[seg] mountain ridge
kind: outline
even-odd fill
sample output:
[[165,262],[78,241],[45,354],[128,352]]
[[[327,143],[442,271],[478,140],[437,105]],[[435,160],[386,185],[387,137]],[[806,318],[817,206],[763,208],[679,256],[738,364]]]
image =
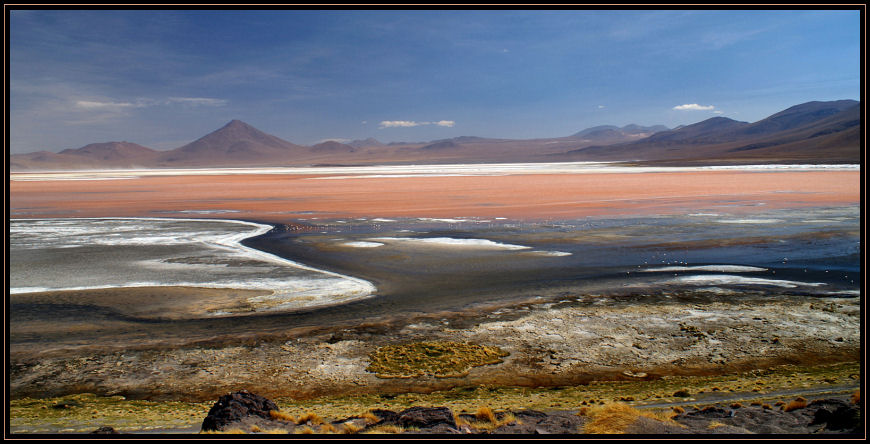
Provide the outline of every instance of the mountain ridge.
[[751,160],[765,162],[801,161],[857,163],[861,157],[861,103],[853,100],[807,102],[793,106],[753,123],[739,121],[719,116],[670,129],[662,125],[646,126],[631,124],[622,127],[602,125],[585,129],[570,136],[545,139],[518,140],[463,136],[424,142],[397,142],[386,144],[372,138],[345,143],[327,141],[310,146],[298,145],[262,131],[240,120],[234,120],[196,140],[174,149],[159,151],[130,142],[112,142],[94,143],[57,152],[43,151],[8,156],[11,170],[61,170],[66,169],[267,166],[302,166],[320,164],[370,164],[589,161],[696,162],[712,161],[721,162]]

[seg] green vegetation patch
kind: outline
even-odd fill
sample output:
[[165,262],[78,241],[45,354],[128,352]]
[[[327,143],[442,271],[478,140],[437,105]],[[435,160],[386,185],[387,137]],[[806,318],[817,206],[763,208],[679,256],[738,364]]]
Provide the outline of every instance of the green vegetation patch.
[[374,373],[381,378],[410,378],[431,375],[437,377],[461,377],[466,376],[472,367],[501,363],[502,358],[510,354],[494,346],[483,346],[467,343],[444,341],[433,341],[431,342],[418,342],[380,347],[369,356],[370,364],[366,371]]

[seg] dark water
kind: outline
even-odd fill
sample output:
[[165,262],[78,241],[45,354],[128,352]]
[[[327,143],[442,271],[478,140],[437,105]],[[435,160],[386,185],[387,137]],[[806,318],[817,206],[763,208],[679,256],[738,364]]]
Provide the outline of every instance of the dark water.
[[[244,244],[306,265],[368,280],[378,286],[376,297],[336,306],[289,313],[172,321],[136,319],[101,308],[72,304],[12,304],[10,316],[12,331],[10,342],[13,352],[75,346],[98,347],[175,346],[187,343],[219,343],[253,341],[274,335],[278,337],[293,329],[325,329],[366,324],[379,325],[390,319],[406,319],[419,314],[476,310],[486,307],[538,298],[538,302],[565,300],[591,294],[602,298],[642,294],[645,299],[662,293],[703,289],[738,298],[742,292],[802,295],[809,297],[858,297],[860,277],[860,213],[857,207],[773,211],[749,216],[703,214],[682,216],[578,220],[557,222],[519,223],[505,220],[450,223],[416,220],[375,222],[369,220],[325,221],[302,230],[285,230],[281,226],[261,236],[245,240]],[[687,268],[675,271],[643,271],[663,267],[697,267],[706,265],[756,267],[751,271],[712,271]],[[451,239],[452,245],[376,240],[384,238]],[[455,245],[457,238],[492,241],[492,249]],[[344,244],[354,241],[384,243],[374,248],[352,248]],[[69,325],[69,329],[38,329],[39,322]],[[522,249],[498,249],[499,244],[529,247]]]

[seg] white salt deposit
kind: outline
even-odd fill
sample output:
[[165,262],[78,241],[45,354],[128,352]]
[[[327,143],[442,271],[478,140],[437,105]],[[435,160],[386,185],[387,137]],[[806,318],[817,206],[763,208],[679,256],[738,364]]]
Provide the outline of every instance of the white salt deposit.
[[371,248],[383,246],[385,244],[378,242],[354,241],[350,242],[345,242],[340,245],[351,247],[360,248]]
[[569,256],[573,254],[569,252],[553,251],[547,251],[535,250],[528,253],[533,254],[544,256],[552,256],[556,257]]
[[393,237],[379,237],[367,239],[371,241],[394,243],[402,243],[419,244],[436,246],[459,247],[483,249],[495,249],[516,250],[529,249],[532,247],[518,245],[501,243],[483,239],[460,239],[443,237],[433,238],[415,238]]
[[732,275],[697,275],[693,276],[686,276],[675,278],[665,282],[670,283],[696,285],[768,285],[789,288],[794,288],[804,286],[814,287],[827,285],[823,283],[813,283],[783,280],[778,280],[759,278],[754,278]]
[[[376,291],[375,286],[364,280],[314,268],[242,245],[241,240],[271,231],[271,226],[240,221],[221,220],[136,218],[109,218],[105,219],[70,219],[10,220],[10,293],[58,290],[153,286],[181,286],[263,290],[272,291],[271,295],[248,301],[260,303],[258,311],[327,305],[368,297]],[[89,260],[81,261],[84,254]]]
[[760,165],[681,167],[648,167],[624,166],[615,162],[552,162],[546,163],[459,164],[441,165],[381,165],[350,167],[298,167],[224,168],[156,169],[103,170],[51,172],[12,172],[9,178],[14,181],[65,180],[114,180],[158,176],[261,174],[304,175],[321,175],[325,176],[309,178],[314,180],[331,179],[353,179],[371,177],[418,177],[479,175],[613,173],[682,172],[716,170],[767,171],[860,171],[860,164],[817,165],[809,164],[787,165]]
[[742,224],[767,224],[780,223],[784,221],[780,219],[722,219],[715,222],[721,223]]
[[702,271],[725,272],[756,272],[767,271],[767,269],[758,267],[733,265],[703,265],[701,266],[669,266],[643,269],[639,272],[663,272],[686,271]]

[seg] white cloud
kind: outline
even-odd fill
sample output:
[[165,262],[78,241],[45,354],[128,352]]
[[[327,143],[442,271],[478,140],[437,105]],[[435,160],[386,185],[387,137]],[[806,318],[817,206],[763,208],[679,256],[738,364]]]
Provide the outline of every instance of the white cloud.
[[723,114],[723,111],[717,110],[713,112],[716,114]]
[[89,110],[102,110],[106,111],[119,110],[130,108],[141,108],[149,105],[139,102],[135,103],[127,102],[108,102],[92,101],[80,100],[75,102],[76,107],[77,107]]
[[80,100],[75,100],[75,106],[83,110],[109,112],[116,112],[129,109],[142,108],[163,105],[173,105],[178,104],[192,106],[223,106],[229,103],[225,100],[212,98],[186,97],[171,97],[163,100],[145,99],[138,99],[134,102],[116,101]]
[[598,107],[597,105],[598,109],[602,109],[606,107],[603,105],[598,105]]
[[446,127],[452,127],[455,125],[455,121],[449,120],[443,120],[435,122],[426,122],[406,121],[399,120],[395,121],[380,121],[380,129],[395,127],[414,127],[424,125],[434,125]]
[[419,126],[420,123],[412,121],[380,121],[380,128],[401,127],[412,127]]
[[178,103],[187,105],[200,106],[222,106],[226,105],[229,101],[222,99],[209,98],[189,97],[171,97],[166,101],[171,104],[174,103]]
[[709,110],[713,110],[715,107],[712,105],[687,104],[686,104],[673,107],[674,110],[689,110],[693,111],[697,110],[700,111]]

